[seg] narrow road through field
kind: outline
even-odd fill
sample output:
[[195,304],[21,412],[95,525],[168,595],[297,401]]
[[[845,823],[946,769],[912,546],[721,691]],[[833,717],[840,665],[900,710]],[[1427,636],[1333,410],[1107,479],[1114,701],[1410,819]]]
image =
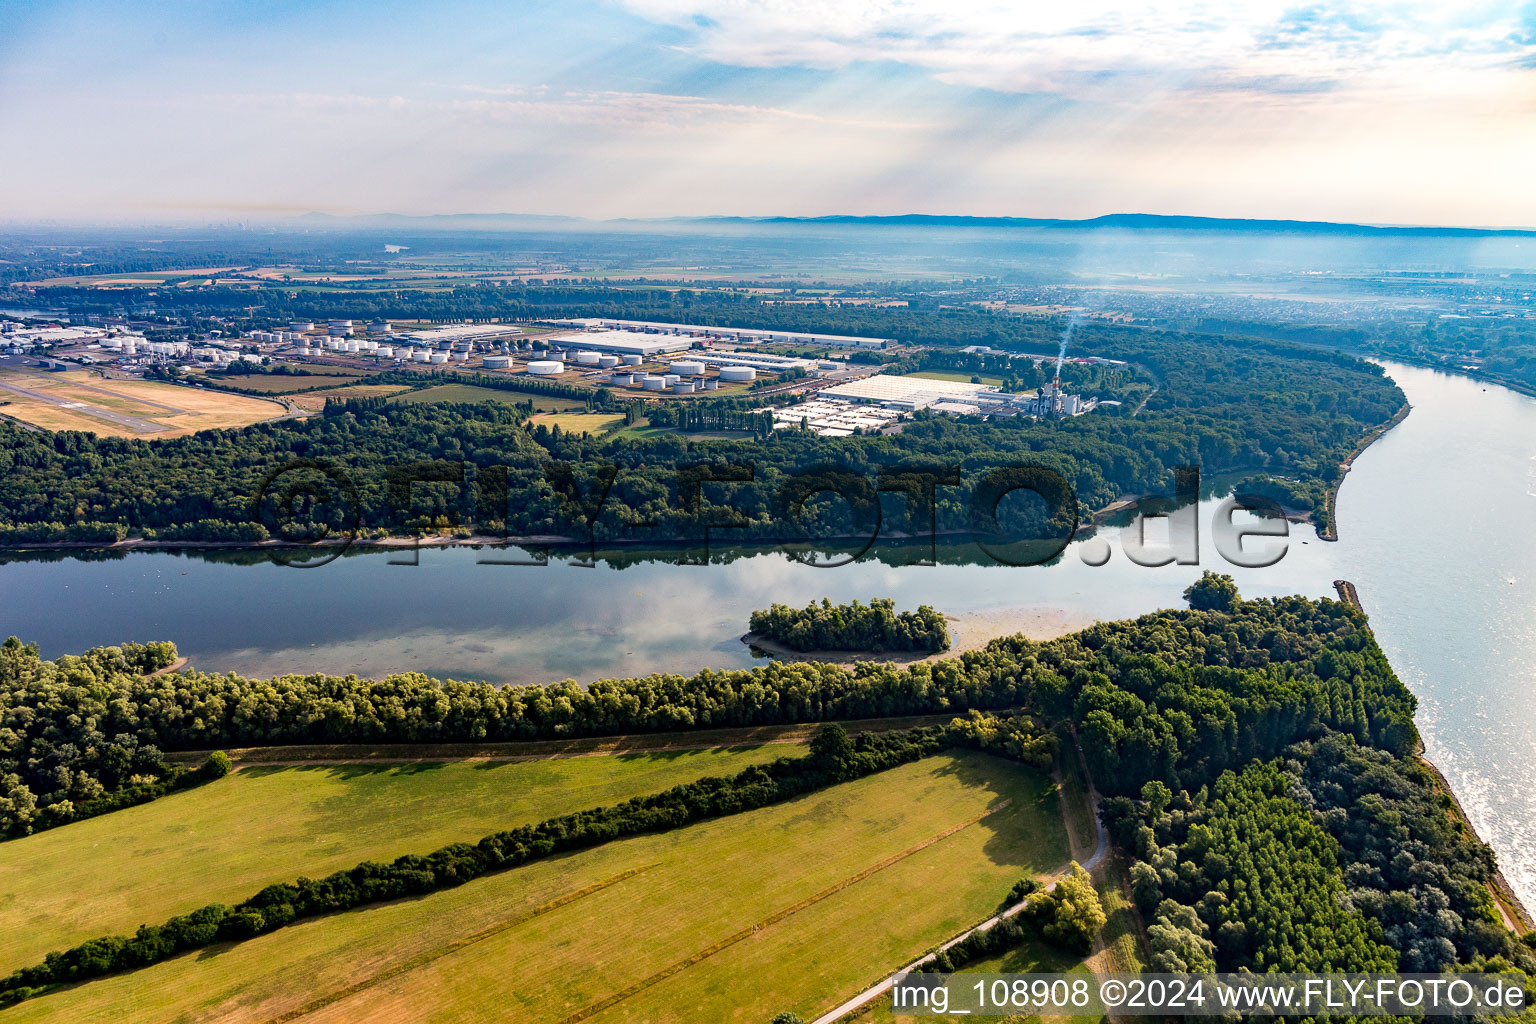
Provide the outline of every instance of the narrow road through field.
[[[813,1020],[810,1024],[832,1024],[891,990],[900,977],[935,959],[937,953],[947,950],[976,933],[988,931],[1004,920],[1011,918],[1023,910],[1026,900],[1005,909],[998,914],[944,943],[933,953],[928,954],[880,982]],[[1096,845],[1089,857],[1080,863],[1090,873],[1102,862],[1108,851],[1108,836],[1100,820],[1097,794],[1089,783],[1089,797],[1096,834]],[[1048,892],[1054,889],[1064,870],[1040,891]]]

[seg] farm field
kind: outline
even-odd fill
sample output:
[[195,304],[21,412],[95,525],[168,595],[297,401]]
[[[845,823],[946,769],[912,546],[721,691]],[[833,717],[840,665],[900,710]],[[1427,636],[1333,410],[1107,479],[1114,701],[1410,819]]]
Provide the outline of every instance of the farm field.
[[421,402],[486,402],[490,401],[512,404],[524,403],[532,399],[536,410],[542,412],[565,412],[575,410],[586,410],[585,402],[565,397],[494,389],[462,384],[442,384],[421,389],[399,396],[395,401],[414,403]]
[[708,775],[731,774],[748,765],[799,754],[798,744],[776,744],[754,747],[509,762],[244,768],[216,783],[0,845],[0,974],[95,935],[130,930],[215,901],[239,901],[268,884],[303,874],[318,876],[370,859],[391,859],[407,852],[428,852],[452,841],[473,840],[497,830],[661,790]]
[[343,367],[328,368],[323,372],[290,375],[242,374],[207,377],[207,384],[216,387],[222,385],[273,394],[282,394],[343,385],[353,379],[371,375],[374,371]]
[[14,1021],[187,1022],[481,1022],[637,1024],[696,1021],[759,1023],[788,1008],[810,1017],[926,948],[987,915],[1020,875],[1054,873],[1067,858],[1054,785],[1038,773],[980,754],[934,757],[773,807],[658,835],[642,836],[508,871],[422,898],[312,920],[244,943],[189,955],[131,974],[102,979],[20,1004],[5,1013]]
[[391,396],[410,390],[404,385],[360,384],[326,389],[321,391],[305,392],[288,396],[288,400],[294,405],[311,412],[321,411],[328,399],[367,398],[372,397]]
[[282,415],[286,411],[282,405],[263,399],[153,381],[105,379],[81,370],[50,374],[0,369],[0,413],[48,430],[82,430],[104,436],[161,438],[181,436],[201,430],[245,426]]

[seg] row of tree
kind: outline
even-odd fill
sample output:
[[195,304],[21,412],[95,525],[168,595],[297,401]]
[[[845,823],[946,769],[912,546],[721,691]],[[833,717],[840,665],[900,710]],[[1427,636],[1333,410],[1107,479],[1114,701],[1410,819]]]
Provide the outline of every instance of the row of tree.
[[670,830],[700,821],[759,808],[935,754],[950,742],[944,729],[933,727],[851,737],[836,724],[822,726],[811,741],[809,756],[751,766],[733,777],[708,777],[655,794],[487,835],[475,843],[455,843],[424,855],[404,855],[387,864],[365,862],[322,878],[272,884],[236,906],[213,904],[155,926],[145,924],[133,936],[102,936],[49,956],[43,962],[17,971],[0,983],[0,1006],[11,1005],[56,986],[150,965],[185,951],[264,934],[305,918],[455,887],[486,874],[638,834]]

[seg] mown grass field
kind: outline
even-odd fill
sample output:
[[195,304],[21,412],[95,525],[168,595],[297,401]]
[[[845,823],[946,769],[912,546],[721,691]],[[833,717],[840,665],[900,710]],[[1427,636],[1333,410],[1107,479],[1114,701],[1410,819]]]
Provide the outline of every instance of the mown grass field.
[[[186,435],[200,430],[245,426],[284,414],[283,405],[263,399],[153,381],[107,379],[85,371],[47,373],[0,370],[0,380],[36,394],[30,395],[0,389],[0,411],[16,419],[51,430],[81,430],[104,436],[158,439]],[[112,419],[103,412],[130,417],[144,425],[142,429]]]
[[531,422],[536,425],[542,424],[552,429],[557,426],[564,432],[600,434],[624,422],[623,414],[601,413],[573,413],[542,413],[533,417]]
[[811,1017],[929,947],[987,915],[1014,879],[1060,869],[1068,848],[1050,780],[984,754],[933,757],[780,805],[658,835],[637,837],[491,876],[430,896],[305,922],[244,943],[193,954],[138,972],[96,981],[21,1004],[5,1013],[13,1021],[267,1023],[302,1019],[306,1024],[448,1022],[651,1024],[704,1021],[759,1024],[785,1008]]
[[506,404],[518,404],[532,399],[536,410],[542,412],[565,412],[575,410],[585,410],[585,403],[567,397],[508,391],[461,384],[443,384],[416,390],[397,397],[394,401],[414,403],[425,402],[500,402]]
[[355,378],[367,376],[376,371],[341,367],[327,368],[323,371],[306,374],[245,374],[210,376],[206,378],[210,386],[226,385],[269,394],[283,394],[344,385]]
[[473,841],[492,831],[662,790],[707,775],[733,773],[750,764],[798,754],[798,744],[778,744],[756,747],[510,762],[247,768],[207,786],[0,845],[0,974],[96,935],[128,931],[216,901],[237,902],[269,884],[305,874],[317,877],[368,859],[389,859],[410,852],[427,852],[453,841]]
[[288,396],[288,400],[298,407],[311,411],[320,411],[328,399],[364,398],[396,395],[409,389],[403,385],[359,384],[297,394]]
[[[1091,981],[1093,975],[1083,960],[1041,942],[1029,942],[1000,956],[983,961],[965,969],[962,974],[1063,973]],[[891,1008],[891,996],[883,995],[867,1006],[842,1018],[839,1024],[894,1024],[898,1021],[912,1021],[912,1016],[896,1017]],[[970,1015],[930,1015],[920,1018],[923,1024],[957,1024],[970,1019]],[[1101,1015],[1079,1015],[1068,1017],[1057,1016],[1048,1019],[1076,1024],[1097,1024],[1104,1019]],[[1004,1024],[1042,1020],[1039,1016],[1021,1014],[1018,1018],[982,1018]]]
[[[1119,888],[1119,864],[1106,864],[1094,873],[1094,883],[1108,917],[1100,937],[1104,946],[1084,960],[1039,941],[1028,942],[999,956],[979,962],[964,969],[961,974],[1061,973],[1091,981],[1095,972],[1140,973],[1143,964],[1131,906]],[[885,995],[842,1019],[838,1024],[893,1024],[899,1019],[892,1013],[890,996]],[[1098,1024],[1105,1019],[1102,1014],[1046,1015],[1043,1021],[1067,1024]],[[933,1024],[958,1024],[971,1018],[967,1015],[935,1016],[922,1018]],[[1041,1021],[1041,1016],[1020,1014],[1017,1021]],[[1002,1018],[1003,1024],[1014,1024],[1016,1018]]]

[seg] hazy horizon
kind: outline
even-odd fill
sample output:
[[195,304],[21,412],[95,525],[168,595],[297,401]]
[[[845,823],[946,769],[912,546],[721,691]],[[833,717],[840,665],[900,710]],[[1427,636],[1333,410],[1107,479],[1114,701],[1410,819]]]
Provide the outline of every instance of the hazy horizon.
[[432,7],[354,2],[116,5],[76,1],[11,4],[0,48],[0,220],[157,223],[289,219],[306,213],[421,216],[489,212],[595,218],[937,214],[1082,219],[1115,212],[1390,225],[1513,227],[1536,224],[1536,198],[1524,186],[1536,161],[1536,9],[1519,3],[1350,2],[1326,7],[1231,4],[1034,5],[870,2],[827,6],[784,0],[584,0],[499,4],[459,0]]

